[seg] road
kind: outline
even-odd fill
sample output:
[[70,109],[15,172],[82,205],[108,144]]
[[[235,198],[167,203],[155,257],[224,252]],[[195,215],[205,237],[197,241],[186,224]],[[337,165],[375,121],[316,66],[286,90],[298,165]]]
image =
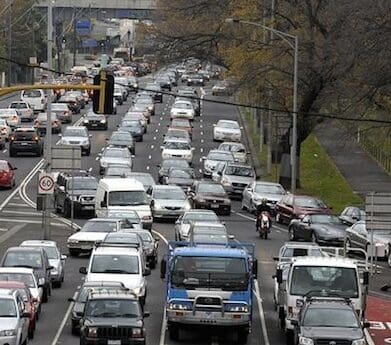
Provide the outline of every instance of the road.
[[[259,273],[255,291],[254,316],[252,333],[249,339],[248,345],[270,344],[275,345],[285,344],[284,334],[278,329],[277,314],[273,309],[272,292],[272,276],[274,269],[273,256],[277,255],[279,247],[288,239],[286,227],[274,226],[269,240],[262,240],[255,234],[253,217],[240,209],[240,202],[233,200],[231,217],[220,217],[226,224],[228,231],[240,241],[254,243],[259,263]],[[18,245],[22,240],[42,237],[41,214],[31,207],[36,200],[37,180],[35,173],[39,170],[40,158],[26,157],[8,158],[8,152],[0,152],[0,159],[6,158],[17,167],[17,187],[10,191],[0,191],[0,249],[2,253],[9,246]],[[70,330],[69,309],[70,305],[67,298],[72,296],[77,287],[82,282],[82,277],[78,272],[79,267],[87,265],[88,257],[67,258],[65,282],[61,288],[54,290],[49,303],[44,305],[42,316],[38,323],[36,335],[31,344],[53,344],[69,345],[78,343],[78,338],[72,335]],[[163,104],[157,104],[156,113],[152,118],[143,142],[137,143],[134,171],[146,171],[157,177],[157,165],[160,161],[160,146],[169,121],[169,109],[174,97],[165,95]],[[196,118],[194,125],[193,142],[195,148],[193,164],[200,179],[202,157],[218,145],[212,141],[213,124],[219,119],[238,119],[237,107],[203,101],[201,116]],[[146,308],[151,314],[146,323],[147,331],[147,344],[152,345],[173,345],[178,343],[169,340],[164,327],[163,317],[164,303],[164,282],[160,279],[158,270],[154,270],[148,280],[148,296]],[[98,177],[98,166],[97,155],[106,144],[106,139],[119,123],[122,116],[130,106],[130,100],[118,108],[118,114],[110,117],[108,131],[93,131],[91,156],[82,158],[83,169],[93,168],[92,173]],[[187,332],[182,334],[181,344],[194,345],[215,344],[231,344],[233,337],[229,334],[198,332]],[[72,232],[68,222],[64,222],[59,218],[52,217],[51,237],[60,244],[63,253],[67,254],[66,239]],[[172,223],[154,223],[153,229],[156,235],[161,238],[159,256],[164,255],[165,241],[174,239],[174,228]],[[391,270],[381,263],[382,274],[373,277],[374,287],[383,276],[390,277]],[[205,98],[211,98],[210,85],[205,88]],[[83,225],[87,219],[77,219],[76,224]],[[8,105],[10,100],[0,103],[1,107]],[[58,141],[58,136],[53,134],[53,142]],[[75,116],[73,120],[78,121],[79,116]]]

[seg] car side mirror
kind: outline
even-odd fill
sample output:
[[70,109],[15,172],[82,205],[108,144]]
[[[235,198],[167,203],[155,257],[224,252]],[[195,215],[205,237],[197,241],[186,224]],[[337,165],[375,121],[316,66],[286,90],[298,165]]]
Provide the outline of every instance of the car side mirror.
[[38,282],[38,286],[41,287],[43,287],[45,284],[45,278],[39,278]]
[[87,135],[90,137],[88,138],[92,138],[92,134]]
[[100,206],[102,207],[106,207],[106,205],[105,201],[101,201]]
[[149,276],[151,273],[151,269],[147,267],[147,268],[144,269],[143,277],[144,276]]
[[79,269],[79,273],[82,274],[87,274],[87,270],[86,267],[80,267]]
[[283,273],[282,269],[277,269],[276,274],[277,283],[280,284],[283,282]]

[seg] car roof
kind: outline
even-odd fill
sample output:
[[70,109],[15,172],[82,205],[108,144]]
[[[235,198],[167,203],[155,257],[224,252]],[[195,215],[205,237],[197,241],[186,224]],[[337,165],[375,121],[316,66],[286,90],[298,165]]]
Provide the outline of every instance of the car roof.
[[190,246],[186,247],[179,247],[175,248],[175,254],[183,256],[199,256],[204,257],[202,256],[213,257],[229,257],[227,258],[235,257],[244,258],[248,256],[247,250],[238,248],[234,248],[226,247],[222,248],[220,247],[216,247],[212,249],[209,247],[199,247]]
[[219,228],[226,229],[225,225],[220,222],[202,221],[197,221],[193,222],[193,228],[200,227],[206,227]]
[[215,149],[211,149],[208,153],[208,155],[211,153],[218,153],[232,155],[232,152],[228,151]]
[[353,259],[344,258],[340,257],[314,257],[300,256],[302,257],[297,257],[293,263],[294,266],[315,266],[340,267],[353,268],[357,268],[357,265]]
[[127,189],[128,188],[132,188],[130,189],[135,190],[144,191],[144,187],[143,184],[134,178],[128,177],[124,177],[126,178],[104,178],[99,181],[99,184],[110,188],[111,191],[122,191]]
[[169,139],[165,142],[165,144],[170,143],[176,142],[180,143],[184,143],[188,144],[190,142],[187,139],[183,138],[177,138],[173,137],[175,138]]
[[34,246],[57,247],[57,243],[55,241],[45,240],[26,240],[21,243],[20,246]]
[[114,246],[108,246],[98,247],[94,249],[93,254],[94,255],[103,255],[107,254],[114,255],[126,255],[139,256],[139,252],[138,249],[131,247],[121,247],[113,245]]
[[86,281],[88,282],[84,282],[81,287],[118,287],[125,287],[123,283],[118,281]]
[[41,253],[44,252],[42,248],[36,247],[29,247],[25,246],[27,247],[9,247],[6,252],[6,253],[13,252],[29,252],[34,251],[32,252],[37,252]]
[[254,168],[250,165],[245,163],[233,162],[229,162],[225,163],[227,168],[227,166],[241,167],[253,169]]
[[231,120],[222,119],[218,120],[217,124],[222,123],[233,123],[238,124],[238,121],[232,120]]
[[28,274],[33,274],[34,276],[34,270],[33,268],[21,267],[0,267],[0,273],[11,273]]
[[171,190],[176,189],[174,190],[179,190],[183,191],[181,187],[180,186],[172,185],[157,185],[153,186],[153,191],[158,190]]
[[86,221],[88,222],[84,223],[87,224],[89,222],[110,222],[117,221],[120,219],[118,218],[92,218]]

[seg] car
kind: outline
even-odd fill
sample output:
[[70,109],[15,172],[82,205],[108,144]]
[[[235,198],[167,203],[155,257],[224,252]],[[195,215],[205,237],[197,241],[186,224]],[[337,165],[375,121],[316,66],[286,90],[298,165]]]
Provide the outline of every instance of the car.
[[2,119],[6,120],[8,125],[13,129],[17,128],[20,124],[20,118],[16,110],[17,109],[4,108],[6,109],[2,108],[4,109],[0,109],[0,119]]
[[188,119],[180,118],[174,118],[173,120],[172,118],[170,125],[168,125],[169,128],[186,130],[189,134],[190,138],[192,138],[193,127],[189,120]]
[[47,97],[43,89],[33,89],[31,90],[22,90],[21,93],[21,98],[20,96],[21,101],[27,102],[33,110],[35,112],[40,112],[45,111],[47,102]]
[[210,81],[211,76],[209,71],[204,69],[203,70],[199,70],[198,73],[200,75],[204,78],[204,81]]
[[158,181],[159,183],[163,183],[164,179],[168,174],[169,169],[172,168],[190,168],[189,164],[186,160],[177,158],[171,158],[169,159],[163,159],[161,163],[156,166],[159,168],[158,175]]
[[331,214],[331,209],[321,200],[315,197],[302,195],[286,194],[288,195],[283,196],[280,201],[276,205],[276,220],[278,223],[282,223],[286,222],[288,225],[292,219],[301,218],[308,214]]
[[[126,291],[116,291],[111,290],[107,291],[91,291],[86,301],[83,318],[80,321],[80,344],[86,345],[103,344],[133,344],[146,345],[146,333],[145,329],[144,318],[149,316],[149,312],[144,312],[136,294]],[[90,332],[93,328],[94,332]]]
[[127,166],[123,165],[119,165],[111,164],[105,169],[104,176],[104,178],[119,178],[130,177],[130,175],[132,171],[132,169]]
[[137,172],[133,172],[128,176],[142,183],[146,192],[149,193],[150,193],[152,189],[156,184],[154,179],[150,173]]
[[123,121],[132,120],[139,121],[142,126],[144,130],[144,133],[147,133],[147,125],[148,121],[146,117],[144,112],[136,111],[128,111],[125,115],[123,119]]
[[1,261],[0,266],[3,267],[21,267],[32,268],[34,272],[38,279],[39,285],[42,285],[43,289],[42,302],[46,303],[48,299],[51,294],[51,271],[54,267],[49,264],[49,259],[45,251],[41,248],[17,247],[9,247],[4,254]]
[[25,283],[17,281],[0,281],[0,291],[9,290],[15,290],[19,292],[22,298],[24,303],[25,311],[30,314],[29,320],[28,333],[28,338],[31,339],[34,337],[34,334],[38,317],[37,311],[34,302],[33,297],[28,287]]
[[81,171],[75,171],[73,174],[66,172],[59,173],[56,180],[54,188],[54,205],[56,212],[62,213],[67,217],[71,217],[72,213],[72,205],[73,207],[73,216],[89,214],[94,212],[94,208],[95,196],[98,183],[96,178],[90,175],[89,172]]
[[[41,135],[46,134],[47,124],[48,114],[46,113],[39,113],[35,120],[34,121],[33,127],[36,129],[38,134]],[[52,133],[57,133],[55,134],[61,133],[61,122],[58,117],[56,113],[52,113],[51,115],[51,119]]]
[[84,314],[85,303],[86,303],[88,296],[91,291],[97,292],[98,291],[112,291],[110,290],[119,291],[127,291],[123,283],[119,282],[101,281],[91,281],[87,282],[84,282],[83,285],[79,286],[77,290],[74,294],[72,298],[68,298],[68,301],[73,303],[71,314],[71,332],[75,335],[79,335],[80,325],[80,321]]
[[218,120],[217,124],[212,125],[214,126],[213,133],[213,141],[229,141],[240,142],[241,140],[241,131],[242,127],[240,127],[237,121],[231,120]]
[[94,129],[98,129],[107,130],[108,128],[108,119],[106,115],[104,114],[98,114],[91,111],[89,111],[85,116],[83,121],[82,124],[90,130]]
[[68,92],[63,95],[57,100],[57,103],[62,103],[66,104],[73,114],[80,114],[81,110],[81,104],[79,100],[76,95],[75,95]]
[[110,138],[107,143],[108,145],[112,147],[116,147],[127,148],[133,156],[135,153],[135,141],[133,136],[130,132],[121,130],[113,132]]
[[0,138],[4,144],[5,141],[8,141],[10,136],[12,132],[11,127],[8,125],[7,120],[4,119],[0,119]]
[[114,232],[120,230],[122,221],[116,218],[115,219],[107,218],[92,218],[87,221],[78,232],[75,233],[68,237],[67,241],[67,245],[69,252],[70,256],[74,257],[80,254],[90,254],[94,246],[97,241],[102,241],[109,232]]
[[153,237],[150,231],[141,229],[137,229],[133,230],[132,228],[131,232],[134,232],[140,236],[142,240],[143,244],[144,251],[146,256],[146,262],[149,268],[154,269],[156,266],[158,262],[158,250],[159,238],[157,238]]
[[266,203],[270,208],[273,215],[275,212],[276,205],[287,193],[281,184],[277,183],[260,181],[254,181],[246,187],[243,191],[242,198],[242,209],[248,210],[251,213],[255,212],[257,208],[262,202],[263,199],[266,199]]
[[197,90],[193,88],[182,88],[178,90],[176,99],[174,100],[186,100],[191,102],[193,106],[195,113],[196,116],[199,116],[201,111],[200,104],[200,99]]
[[247,158],[248,152],[247,152],[245,147],[242,143],[236,142],[224,142],[219,145],[218,150],[221,151],[227,151],[232,152],[235,162],[243,163],[247,163]]
[[132,92],[137,93],[138,91],[139,86],[138,83],[137,78],[133,76],[128,76],[124,78],[128,79],[127,80],[127,83],[129,91],[130,92]]
[[17,168],[13,166],[8,162],[5,160],[0,160],[0,187],[3,188],[11,188],[15,186],[16,182],[15,171]]
[[67,258],[67,256],[61,253],[57,244],[55,241],[45,240],[26,240],[21,243],[19,247],[24,247],[41,248],[45,251],[49,259],[49,263],[53,268],[51,271],[52,287],[60,287],[64,281],[65,273],[65,261]]
[[117,147],[113,147],[109,146],[104,149],[103,152],[99,154],[100,160],[100,166],[99,171],[101,175],[105,172],[105,170],[110,164],[117,165],[123,165],[127,167],[132,168],[132,156],[128,149],[129,148]]
[[175,223],[175,240],[183,241],[187,241],[189,235],[190,227],[193,222],[200,222],[204,221],[210,223],[220,223],[218,217],[215,212],[211,210],[197,209],[192,209],[187,211],[181,216],[178,219]]
[[362,220],[366,220],[366,212],[358,207],[352,206],[347,206],[341,213],[339,217],[341,220],[343,222],[349,226],[351,226],[358,221]]
[[186,195],[180,187],[176,186],[167,186],[157,185],[153,187],[151,195],[151,210],[154,221],[160,219],[172,219],[176,220],[180,216],[186,211],[190,210],[192,208],[190,203]]
[[29,331],[29,321],[31,314],[27,311],[24,303],[22,294],[18,290],[10,289],[0,289],[0,301],[2,322],[0,324],[0,342],[3,344],[27,344]]
[[256,174],[253,168],[249,165],[241,163],[231,162],[227,162],[221,172],[219,172],[219,181],[222,185],[226,191],[228,195],[241,199],[244,189],[256,179]]
[[69,126],[65,128],[65,129],[59,142],[60,145],[81,147],[81,153],[89,157],[91,150],[91,145],[90,136],[86,127],[80,126]]
[[[368,256],[372,256],[372,251],[374,257],[381,259],[387,260],[391,268],[391,229],[383,230],[379,230],[373,231],[373,234],[370,233],[367,228],[370,227],[370,223],[366,224],[366,221],[358,221],[351,226],[346,228],[345,239],[345,247],[354,251],[355,248],[360,249],[366,252]],[[372,235],[373,237],[373,243],[372,240]]]
[[34,112],[32,108],[27,101],[12,101],[9,106],[8,108],[10,109],[14,109],[16,110],[18,115],[19,115],[20,121],[31,121],[33,120]]
[[24,127],[22,128],[18,128],[14,131],[10,137],[9,142],[9,156],[14,157],[21,153],[25,154],[26,153],[33,153],[39,157],[43,154],[43,141],[37,132],[35,128],[31,127]]
[[179,129],[169,128],[166,133],[167,134],[163,135],[163,144],[164,144],[168,141],[174,141],[178,139],[183,140],[185,140],[191,143],[191,138],[189,134],[186,130],[182,129]]
[[228,196],[221,184],[209,181],[196,181],[191,188],[189,195],[191,199],[193,208],[198,209],[209,209],[214,211],[217,213],[225,215],[231,215],[231,201]]
[[[80,108],[83,110],[88,102],[88,97],[86,98],[82,91],[80,90],[72,90],[65,93],[70,97],[75,97],[75,98],[80,105]],[[87,99],[87,101],[85,100]]]
[[143,140],[143,136],[145,132],[145,129],[140,120],[136,119],[130,120],[126,120],[124,119],[118,128],[118,131],[125,132],[129,132],[133,137],[136,142],[142,142]]
[[182,100],[176,100],[171,107],[170,112],[170,118],[171,120],[175,118],[185,118],[190,120],[194,120],[195,112],[192,104],[190,101]]
[[161,156],[163,160],[165,159],[176,158],[183,159],[187,161],[190,165],[192,164],[194,148],[185,140],[181,140],[177,139],[178,140],[166,141],[166,142],[161,148],[162,151]]
[[195,176],[194,169],[188,168],[170,168],[167,175],[164,180],[163,183],[169,185],[175,185],[180,187],[185,191],[187,191],[193,184],[195,180]]
[[207,156],[202,157],[203,162],[204,160],[203,169],[203,173],[204,177],[212,177],[213,172],[218,164],[221,162],[225,163],[228,162],[234,162],[234,157],[232,153],[227,151],[211,150],[210,150]]
[[142,306],[145,305],[147,293],[147,282],[145,277],[150,275],[151,271],[146,266],[143,260],[143,256],[137,248],[125,247],[101,246],[97,246],[93,251],[91,255],[88,267],[80,267],[79,271],[81,274],[85,274],[85,281],[118,281],[123,283],[125,287],[136,294]]
[[171,81],[169,77],[167,76],[159,76],[155,79],[155,83],[159,85],[162,90],[164,89],[170,91],[171,91],[172,87]]
[[65,103],[52,103],[51,107],[51,111],[57,115],[57,117],[61,122],[62,123],[72,123],[72,112],[68,105]]
[[300,309],[297,320],[293,320],[294,330],[293,340],[294,338],[294,344],[347,344],[362,345],[367,344],[366,338],[363,329],[370,326],[369,322],[365,321],[361,324],[354,307],[350,300],[344,299],[342,295],[340,298],[336,297],[307,297]]
[[134,107],[144,107],[152,116],[155,115],[155,103],[153,99],[153,98],[148,95],[148,97],[141,97],[137,98],[134,104]]
[[147,83],[145,87],[145,90],[150,94],[152,98],[155,103],[157,102],[162,103],[163,101],[163,94],[162,96],[160,85],[159,85],[156,83]]
[[290,223],[288,228],[289,240],[294,241],[298,240],[311,241],[323,245],[338,247],[344,246],[346,225],[343,224],[338,217],[330,214],[309,214],[300,219],[293,219]]
[[225,225],[221,223],[211,222],[201,221],[203,222],[195,222],[191,224],[188,237],[188,241],[193,245],[206,245],[210,244],[215,245],[220,245],[227,246],[230,240],[234,240],[234,236],[228,234]]
[[212,88],[212,95],[217,96],[228,96],[232,95],[233,92],[232,87],[227,81],[218,81]]
[[122,105],[125,100],[126,102],[126,95],[127,93],[125,88],[119,85],[115,85],[114,90],[114,99],[119,103],[117,104]]
[[128,116],[129,118],[129,113],[141,113],[144,117],[146,121],[146,124],[150,124],[151,118],[151,111],[145,105],[145,104],[138,103],[134,103],[129,109],[128,112]]
[[186,82],[188,87],[189,86],[194,86],[192,85],[201,86],[205,86],[205,81],[204,77],[200,74],[192,74],[188,75]]
[[[127,77],[118,77],[116,76],[114,81],[116,86],[117,85],[122,86],[126,91],[126,98],[129,95],[130,91],[130,86],[132,85],[129,81]],[[135,79],[134,81],[136,83],[137,83]]]

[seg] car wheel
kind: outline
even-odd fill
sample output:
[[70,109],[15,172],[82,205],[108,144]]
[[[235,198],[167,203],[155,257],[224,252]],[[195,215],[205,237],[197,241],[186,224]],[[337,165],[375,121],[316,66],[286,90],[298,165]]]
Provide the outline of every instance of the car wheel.
[[153,259],[150,263],[149,266],[151,269],[155,269],[156,265],[156,259],[154,256]]
[[71,331],[72,335],[79,335],[78,322],[72,321],[71,326]]
[[66,201],[64,205],[64,215],[69,218],[70,216],[71,218],[71,207],[70,202]]
[[291,241],[295,241],[296,239],[294,232],[293,227],[290,227],[288,230],[289,240]]

